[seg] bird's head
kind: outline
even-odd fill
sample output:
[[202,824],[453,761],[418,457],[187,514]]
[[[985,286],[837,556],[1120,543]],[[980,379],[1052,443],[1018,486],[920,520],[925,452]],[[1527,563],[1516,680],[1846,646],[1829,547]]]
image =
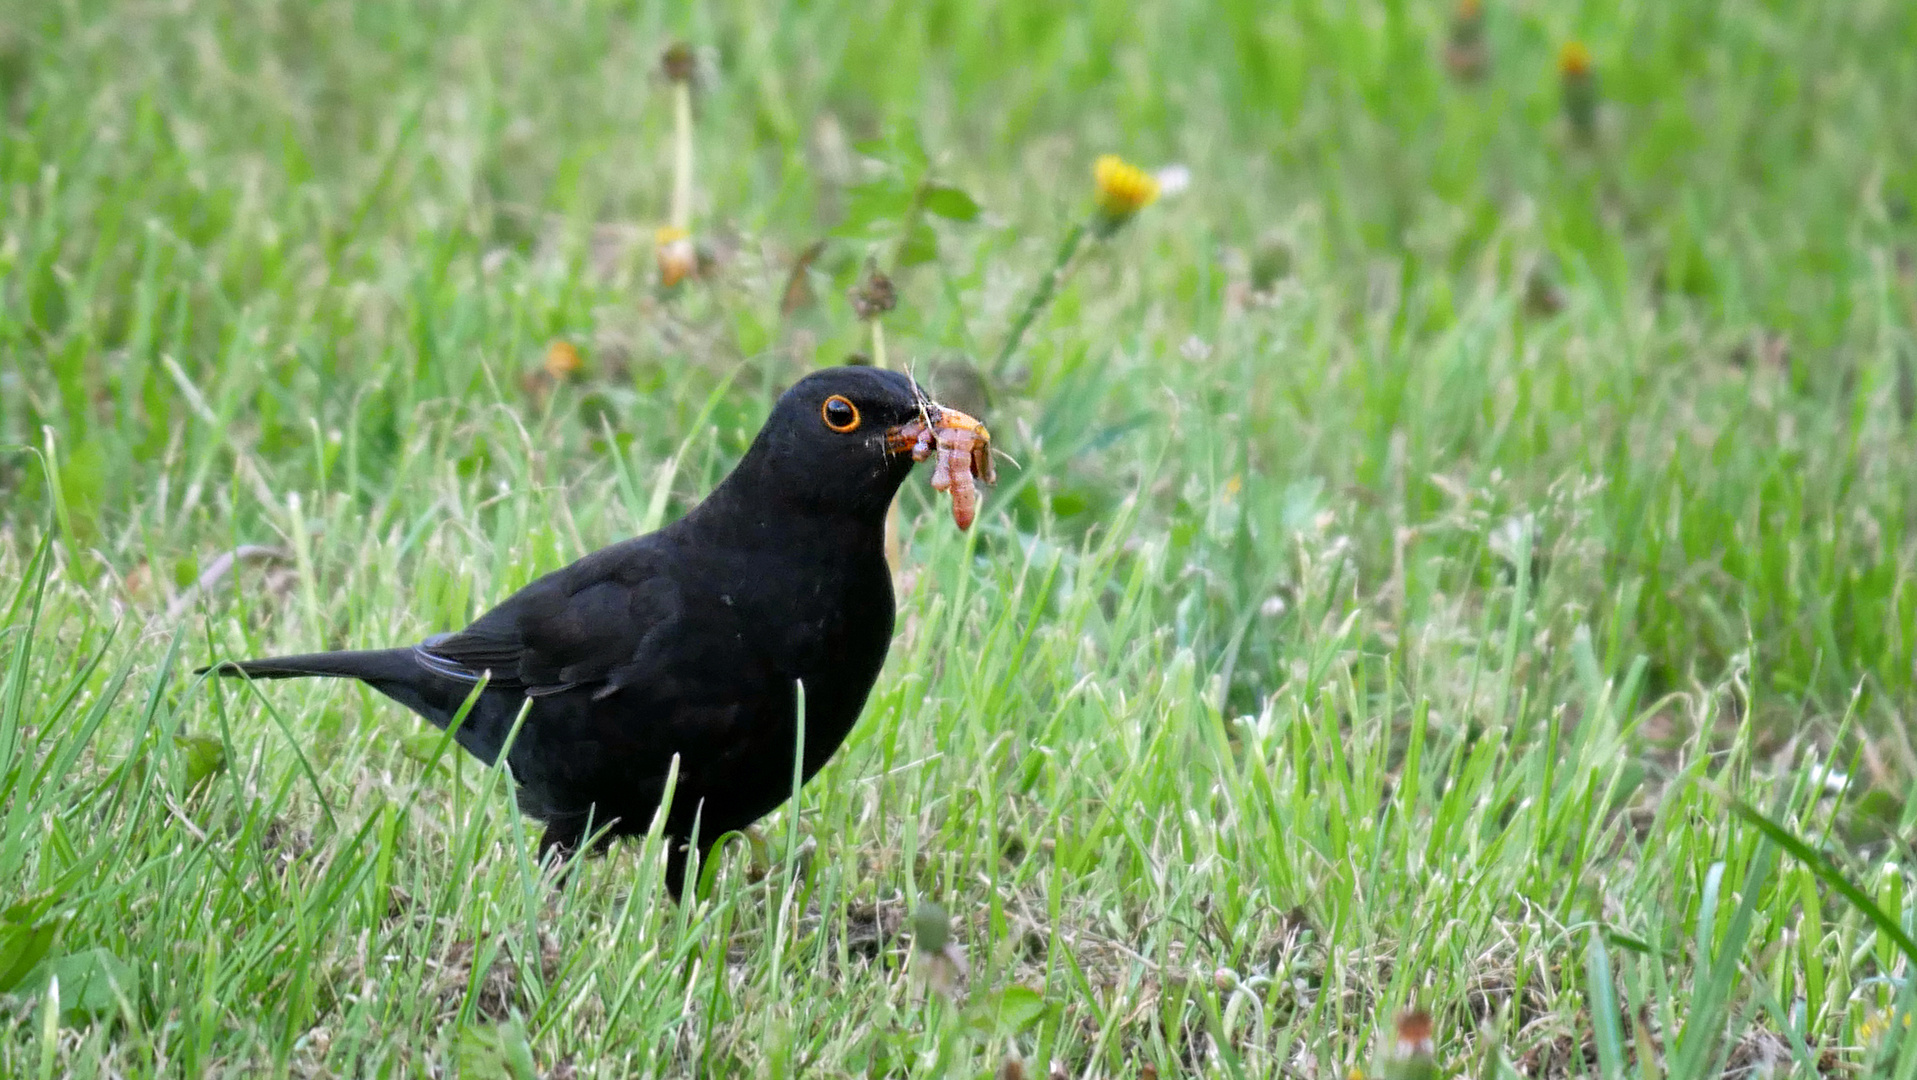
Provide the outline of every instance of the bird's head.
[[973,433],[980,454],[989,463],[989,433],[975,418],[937,404],[908,375],[884,369],[848,366],[821,370],[805,376],[781,396],[738,471],[750,475],[754,486],[773,489],[779,503],[817,513],[881,519],[914,464],[931,453],[939,430],[964,430]]

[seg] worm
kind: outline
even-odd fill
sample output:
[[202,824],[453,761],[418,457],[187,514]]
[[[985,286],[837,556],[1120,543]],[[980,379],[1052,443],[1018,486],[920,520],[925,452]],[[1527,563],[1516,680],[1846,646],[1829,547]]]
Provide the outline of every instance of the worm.
[[935,491],[951,493],[953,519],[961,530],[969,528],[975,518],[978,498],[975,479],[991,483],[995,478],[990,456],[989,435],[983,427],[941,425],[936,428],[936,462],[931,484]]

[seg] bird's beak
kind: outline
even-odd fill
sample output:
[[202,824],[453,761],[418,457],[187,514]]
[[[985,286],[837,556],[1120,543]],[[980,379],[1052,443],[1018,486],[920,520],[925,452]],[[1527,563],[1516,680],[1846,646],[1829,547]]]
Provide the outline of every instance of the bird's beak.
[[916,419],[886,430],[886,445],[889,453],[898,454],[910,452],[914,461],[922,461],[930,454],[934,440],[933,427],[921,419]]

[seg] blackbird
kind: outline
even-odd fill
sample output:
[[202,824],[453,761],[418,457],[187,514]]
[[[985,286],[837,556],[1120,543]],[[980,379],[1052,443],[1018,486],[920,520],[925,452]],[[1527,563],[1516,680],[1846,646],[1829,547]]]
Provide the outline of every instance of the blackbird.
[[989,437],[976,419],[932,403],[909,376],[875,368],[845,367],[811,373],[783,394],[739,464],[697,507],[656,532],[614,544],[531,583],[457,633],[434,635],[413,646],[222,662],[201,671],[263,679],[320,676],[358,679],[445,729],[482,677],[490,677],[454,736],[461,747],[489,765],[497,760],[521,711],[531,704],[507,755],[523,812],[545,823],[540,858],[568,857],[586,838],[644,834],[655,816],[676,754],[680,773],[662,828],[669,841],[667,884],[675,899],[683,889],[691,841],[708,857],[715,838],[758,820],[791,794],[799,683],[804,689],[803,777],[808,780],[829,760],[856,720],[886,656],[894,626],[894,595],[884,551],[884,521],[897,489],[939,436],[963,431],[983,444]]

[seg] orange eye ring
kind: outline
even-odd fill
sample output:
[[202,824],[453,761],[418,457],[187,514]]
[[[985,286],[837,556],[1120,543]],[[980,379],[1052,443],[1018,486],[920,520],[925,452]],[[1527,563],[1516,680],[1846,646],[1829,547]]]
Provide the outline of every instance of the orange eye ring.
[[850,433],[858,429],[861,423],[861,415],[856,405],[842,395],[832,395],[823,403],[821,412],[822,420],[829,430],[842,434]]

